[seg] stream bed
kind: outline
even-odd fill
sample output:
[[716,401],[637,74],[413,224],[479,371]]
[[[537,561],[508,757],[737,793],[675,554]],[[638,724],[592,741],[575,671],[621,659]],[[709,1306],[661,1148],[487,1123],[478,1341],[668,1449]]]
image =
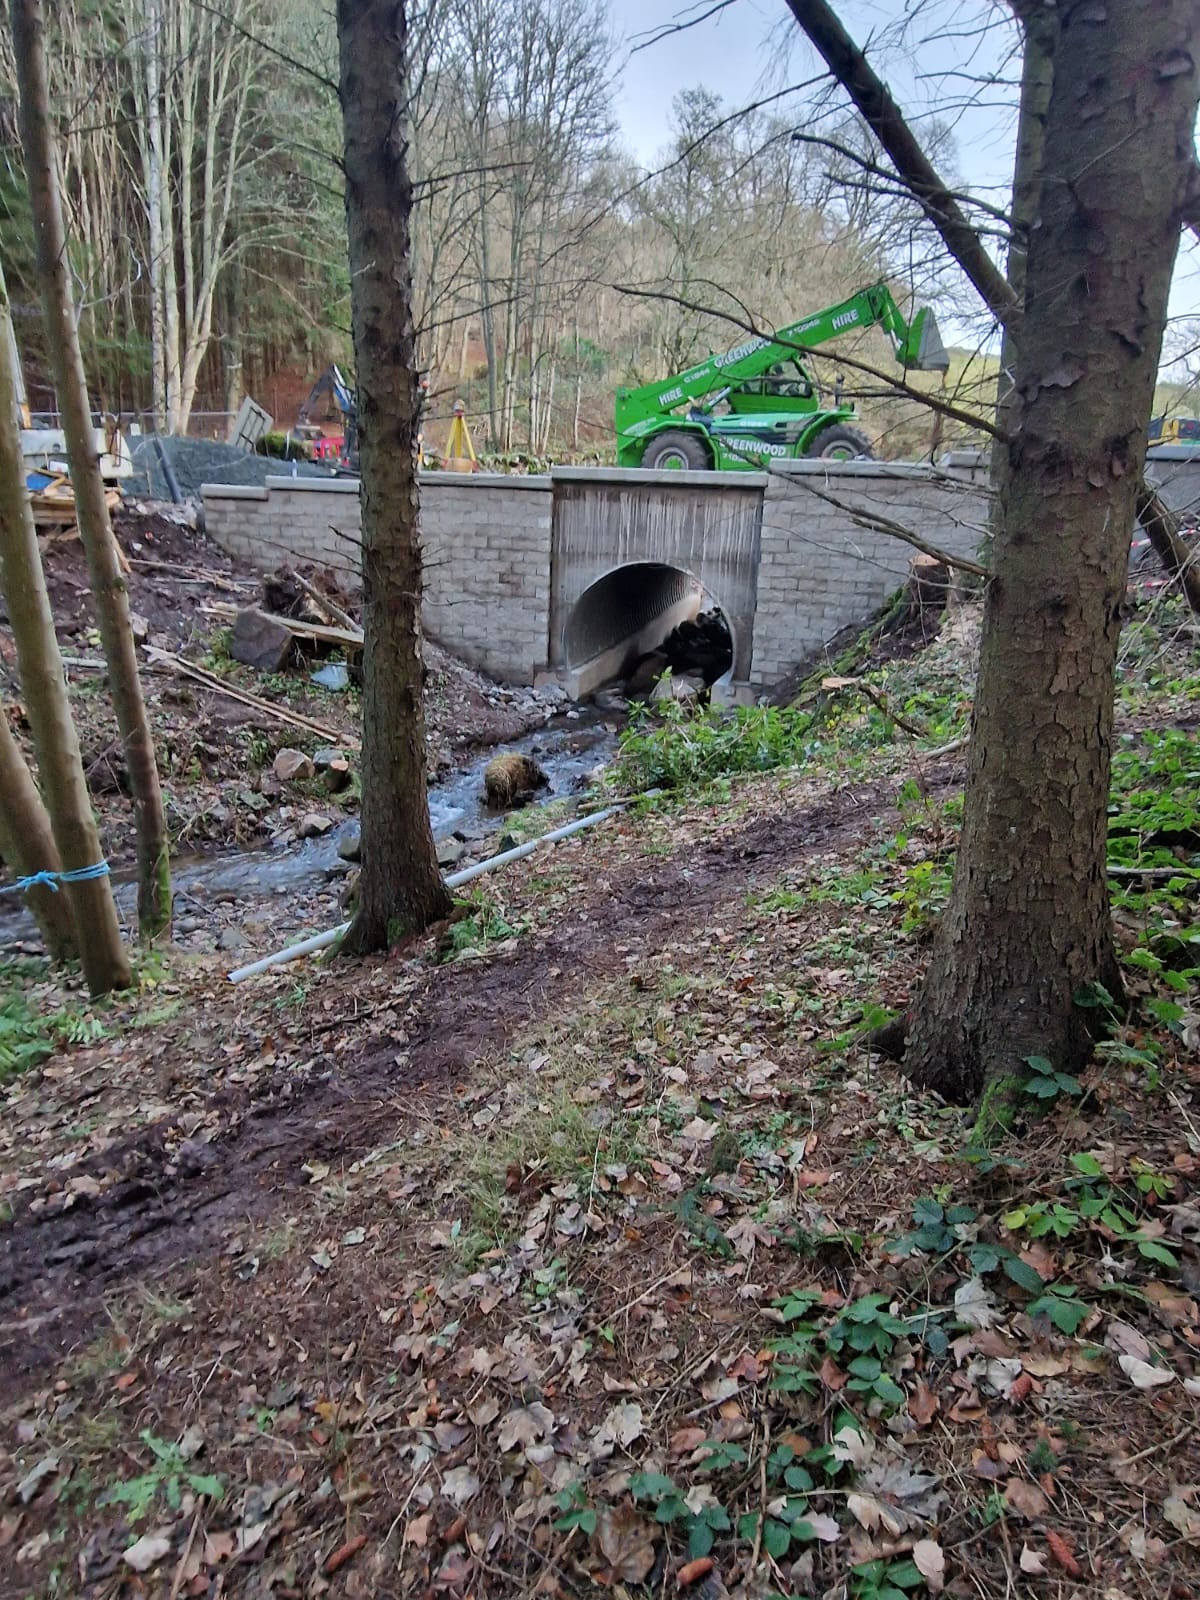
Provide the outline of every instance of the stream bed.
[[[308,840],[178,856],[171,863],[177,943],[212,948],[211,934],[216,933],[216,947],[232,951],[243,948],[239,925],[254,926],[255,908],[280,897],[303,900],[309,892],[330,891],[348,868],[339,850],[358,831],[358,817],[344,817],[325,834]],[[536,805],[584,793],[593,774],[613,757],[619,736],[616,723],[591,710],[579,710],[519,739],[477,753],[429,788],[429,805],[435,840],[441,844],[443,859],[461,850],[462,864],[490,853],[488,837],[504,829],[505,815],[488,810],[483,797],[483,771],[501,750],[531,755],[547,775],[550,785],[539,792]],[[18,896],[0,895],[0,946],[40,944],[36,925]],[[136,879],[131,866],[113,870],[114,892],[122,922],[129,928],[136,918]],[[307,803],[292,810],[321,810],[319,804]],[[220,930],[208,927],[216,912]],[[332,801],[326,809],[331,816],[339,810]]]

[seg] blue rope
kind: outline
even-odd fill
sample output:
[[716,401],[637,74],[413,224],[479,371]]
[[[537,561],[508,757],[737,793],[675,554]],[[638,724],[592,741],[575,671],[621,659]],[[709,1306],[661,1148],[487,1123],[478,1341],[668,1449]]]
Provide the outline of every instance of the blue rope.
[[84,882],[107,877],[111,871],[106,859],[96,864],[83,868],[60,872],[42,870],[28,876],[18,878],[13,885],[0,888],[0,894],[22,893],[39,886],[44,886],[57,894],[60,883]]

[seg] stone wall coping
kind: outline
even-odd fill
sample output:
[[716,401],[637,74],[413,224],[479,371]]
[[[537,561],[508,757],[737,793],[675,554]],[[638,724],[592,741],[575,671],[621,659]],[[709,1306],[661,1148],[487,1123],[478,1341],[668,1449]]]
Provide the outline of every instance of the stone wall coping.
[[947,465],[932,465],[926,462],[896,462],[860,458],[841,461],[817,459],[782,460],[772,465],[770,477],[786,479],[810,477],[877,480],[884,479],[901,479],[925,482],[936,485],[951,483],[971,486],[963,475],[973,469],[962,467],[951,468]]
[[553,467],[550,476],[554,482],[616,483],[635,487],[648,486],[762,489],[768,483],[768,474],[761,472],[721,472],[705,470],[676,470],[624,469],[605,466],[591,467],[564,467]]
[[420,474],[421,487],[460,487],[468,490],[500,487],[547,492],[552,488],[551,478],[547,475],[479,473],[473,474],[427,471]]
[[251,485],[202,484],[199,491],[202,498],[213,499],[221,499],[266,501],[268,497],[268,488]]
[[347,478],[329,479],[298,475],[294,476],[282,474],[266,477],[266,486],[268,490],[312,492],[358,495],[360,484],[358,478]]

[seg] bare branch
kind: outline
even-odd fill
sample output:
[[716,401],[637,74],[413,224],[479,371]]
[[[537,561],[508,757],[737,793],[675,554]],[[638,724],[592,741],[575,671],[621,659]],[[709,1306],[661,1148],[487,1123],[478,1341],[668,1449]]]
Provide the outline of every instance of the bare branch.
[[991,578],[991,569],[966,557],[958,556],[933,544],[903,525],[886,516],[850,504],[825,490],[816,487],[808,477],[785,474],[768,463],[765,470],[791,484],[798,484],[819,499],[846,515],[859,527],[897,539],[947,566],[985,578]]
[[935,170],[891,94],[825,0],[787,0],[792,13],[886,151],[896,170],[994,315],[1005,324],[1017,317],[1020,305],[1012,288],[985,250],[979,236],[953,194]]

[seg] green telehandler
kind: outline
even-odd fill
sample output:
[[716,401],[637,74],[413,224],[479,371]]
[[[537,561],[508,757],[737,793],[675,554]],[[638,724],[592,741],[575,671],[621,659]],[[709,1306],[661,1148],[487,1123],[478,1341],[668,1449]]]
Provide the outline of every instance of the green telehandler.
[[908,370],[947,372],[950,363],[932,310],[922,307],[906,322],[885,283],[863,289],[842,302],[777,331],[772,339],[754,337],[722,355],[712,355],[687,371],[649,385],[618,389],[615,406],[618,464],[623,467],[683,470],[760,470],[767,460],[807,458],[846,459],[872,456],[867,436],[854,426],[856,411],[837,394],[829,407],[801,354],[849,332],[880,325],[890,338],[898,361]]

